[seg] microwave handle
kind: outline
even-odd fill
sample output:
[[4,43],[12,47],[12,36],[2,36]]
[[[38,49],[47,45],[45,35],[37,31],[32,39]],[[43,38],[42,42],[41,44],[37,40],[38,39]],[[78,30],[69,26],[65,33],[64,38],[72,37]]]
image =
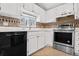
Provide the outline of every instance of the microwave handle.
[[23,35],[20,33],[14,33],[14,35]]

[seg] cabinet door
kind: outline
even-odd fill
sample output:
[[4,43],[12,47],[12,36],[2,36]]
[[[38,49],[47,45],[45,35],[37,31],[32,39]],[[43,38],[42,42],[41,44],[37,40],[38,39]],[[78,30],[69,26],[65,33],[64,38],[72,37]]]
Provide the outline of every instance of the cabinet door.
[[43,43],[42,45],[43,47],[47,45],[46,42],[45,36],[46,38],[45,33],[45,31],[42,31],[41,36],[42,41],[43,40],[42,44]]
[[51,46],[53,46],[53,31],[49,30],[51,31],[46,31],[45,34],[46,45]]
[[79,8],[79,3],[75,3],[74,6],[75,18],[75,19],[79,19],[79,10],[78,12]]
[[54,9],[56,10],[55,14],[56,12],[56,18],[59,17],[63,17],[62,13],[64,12],[63,7],[64,6],[60,6]]
[[74,13],[74,9],[73,11],[74,8],[73,3],[67,3],[69,4],[65,5],[66,15],[73,15]]
[[65,16],[69,15],[73,15],[74,14],[73,7],[73,3],[68,3],[64,5],[62,5],[63,11],[62,15]]
[[1,12],[3,12],[7,14],[9,14],[9,16],[16,16],[21,14],[19,14],[20,12],[20,6],[21,8],[20,4],[14,3],[1,3]]
[[75,55],[79,55],[79,29],[76,29],[75,32]]
[[38,49],[39,49],[43,48],[45,43],[44,38],[43,32],[39,31],[41,32],[38,32],[37,36],[38,44]]
[[33,36],[28,39],[29,40],[28,43],[28,53],[29,55],[33,53],[37,50],[37,40],[35,36]]
[[56,8],[57,9],[56,12],[57,10],[56,14],[58,15],[55,16],[60,17],[64,17],[65,16],[74,14],[73,7],[73,3],[68,3],[63,5],[62,5]]

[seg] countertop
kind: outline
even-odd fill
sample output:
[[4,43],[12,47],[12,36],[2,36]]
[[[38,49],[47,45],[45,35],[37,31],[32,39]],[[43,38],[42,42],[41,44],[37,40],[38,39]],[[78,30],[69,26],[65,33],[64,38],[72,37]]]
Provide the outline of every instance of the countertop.
[[32,28],[28,29],[30,28],[20,27],[0,27],[0,32],[7,32],[20,31],[48,31],[53,30],[53,28],[49,28],[51,29],[47,28]]

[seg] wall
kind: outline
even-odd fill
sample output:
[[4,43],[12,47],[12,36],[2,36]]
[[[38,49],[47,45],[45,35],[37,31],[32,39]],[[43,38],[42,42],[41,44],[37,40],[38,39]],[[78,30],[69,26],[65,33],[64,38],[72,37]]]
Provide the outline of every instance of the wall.
[[19,19],[20,20],[21,19],[11,17],[5,16],[0,16],[0,26],[11,27],[19,27],[20,23]]

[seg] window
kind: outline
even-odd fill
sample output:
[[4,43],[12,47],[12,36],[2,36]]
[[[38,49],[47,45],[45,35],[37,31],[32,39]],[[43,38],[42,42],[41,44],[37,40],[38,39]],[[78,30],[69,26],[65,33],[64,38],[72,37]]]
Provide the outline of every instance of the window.
[[29,15],[22,15],[22,17],[21,21],[23,26],[26,27],[36,27],[36,17]]

